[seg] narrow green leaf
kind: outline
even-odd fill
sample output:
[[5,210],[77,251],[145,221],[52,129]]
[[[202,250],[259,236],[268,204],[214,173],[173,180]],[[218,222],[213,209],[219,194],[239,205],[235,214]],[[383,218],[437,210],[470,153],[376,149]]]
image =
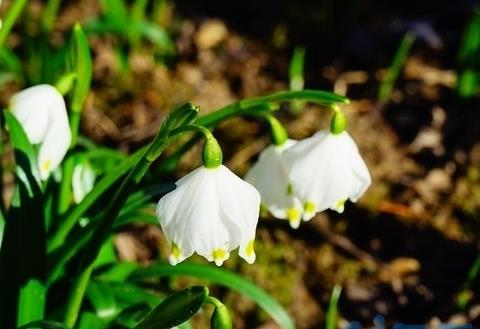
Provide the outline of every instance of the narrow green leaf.
[[124,282],[134,271],[138,269],[139,265],[134,262],[121,262],[112,265],[101,271],[101,273],[97,273],[96,278],[98,280],[109,282]]
[[341,293],[342,289],[341,286],[336,285],[333,290],[331,296],[328,309],[327,311],[326,324],[326,329],[336,329],[337,319],[337,313],[338,303]]
[[163,301],[142,320],[134,329],[168,329],[178,325],[188,320],[200,309],[208,295],[208,290],[206,287],[194,286],[174,294],[168,297]]
[[95,281],[91,281],[86,291],[86,295],[93,306],[96,312],[97,318],[105,319],[109,320],[115,317],[119,310],[116,303],[113,292],[108,283],[104,282]]
[[90,312],[83,312],[80,316],[79,323],[77,327],[75,328],[80,329],[102,329],[107,327],[108,322],[100,318],[95,314]]
[[44,329],[70,329],[70,328],[59,322],[46,320],[41,320],[37,321],[33,321],[18,328],[19,329],[37,328]]
[[137,304],[144,304],[148,305],[151,309],[155,308],[164,298],[130,282],[108,282],[110,287],[113,292],[115,299],[122,308],[126,307],[130,307]]
[[294,91],[298,90],[302,90],[304,87],[304,72],[305,52],[305,48],[301,47],[295,47],[292,58],[290,62],[289,70],[290,86],[290,90]]
[[189,263],[183,263],[175,266],[171,266],[166,264],[157,264],[144,268],[140,269],[132,274],[131,280],[139,281],[164,277],[189,276],[193,276],[200,279],[208,280],[216,284],[227,287],[252,299],[278,323],[282,329],[294,329],[295,327],[289,315],[274,299],[261,289],[254,284],[238,275],[221,268],[205,265]]
[[107,21],[115,25],[120,26],[128,24],[128,10],[124,0],[102,0],[100,1],[103,11],[103,12]]
[[90,48],[87,37],[84,32],[80,24],[76,23],[73,29],[73,58],[74,72],[76,75],[76,81],[73,92],[71,108],[73,112],[81,112],[86,98],[88,95],[91,83],[92,75],[92,62]]
[[168,55],[172,55],[174,52],[174,44],[166,30],[160,26],[159,26],[147,21],[139,21],[136,26],[136,29],[138,29],[140,35],[142,35],[145,39],[149,40],[152,44],[156,46],[157,51],[163,54]]
[[112,327],[117,329],[117,326],[121,326],[121,328],[132,328],[152,310],[147,304],[136,304],[126,308],[112,321]]
[[27,0],[14,0],[11,4],[5,17],[2,21],[2,26],[0,29],[0,48],[4,47],[4,45],[8,37],[10,32],[18,18],[22,12],[24,8],[27,3]]
[[94,188],[90,193],[86,195],[82,202],[72,209],[61,222],[61,225],[50,240],[49,247],[49,251],[52,251],[62,245],[67,236],[80,219],[110,187],[129,171],[141,157],[147,148],[145,147],[137,151],[126,160],[121,163],[114,171],[112,171],[100,179],[96,184]]
[[385,78],[382,82],[379,89],[379,100],[382,102],[386,102],[389,100],[391,93],[398,78],[404,66],[408,56],[411,48],[415,40],[415,34],[411,32],[407,32],[403,38],[397,51],[396,52],[391,65],[388,70]]
[[20,124],[10,112],[4,112],[6,122],[10,139],[15,155],[17,184],[13,199],[6,218],[4,235],[0,252],[0,268],[9,270],[0,272],[0,322],[8,327],[25,324],[35,320],[42,319],[45,303],[45,287],[46,253],[45,224],[42,193],[39,184],[39,178],[35,152]]
[[62,0],[48,0],[45,8],[43,12],[41,21],[42,25],[42,27],[47,33],[51,31],[52,31],[58,11],[60,7],[61,3]]
[[4,113],[6,125],[7,123],[10,141],[14,149],[17,168],[17,175],[30,190],[35,187],[31,186],[26,175],[31,174],[39,187],[40,178],[36,158],[36,154],[34,148],[29,141],[27,136],[21,125],[11,112],[5,111]]

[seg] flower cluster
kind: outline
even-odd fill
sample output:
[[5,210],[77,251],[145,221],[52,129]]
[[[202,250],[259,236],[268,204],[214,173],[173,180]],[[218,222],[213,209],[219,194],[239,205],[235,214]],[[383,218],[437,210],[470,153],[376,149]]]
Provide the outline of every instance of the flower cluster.
[[338,121],[344,121],[342,113],[337,113],[334,117],[331,129],[319,131],[314,135],[301,141],[288,140],[280,145],[271,145],[260,154],[258,161],[246,175],[246,180],[256,187],[260,192],[263,203],[274,216],[281,219],[288,219],[291,227],[298,228],[301,220],[307,221],[314,217],[316,213],[329,209],[342,213],[347,199],[355,203],[366,190],[371,183],[371,177],[354,141],[344,129],[344,125],[337,129]]
[[189,257],[195,252],[220,266],[229,256],[231,251],[239,247],[239,255],[249,263],[253,263],[255,259],[254,245],[255,231],[259,215],[260,199],[275,217],[288,220],[292,228],[298,228],[302,220],[310,220],[316,213],[329,209],[342,213],[346,200],[356,202],[371,183],[370,175],[354,141],[344,129],[346,120],[338,109],[334,116],[330,130],[321,131],[309,138],[299,141],[288,139],[284,130],[275,119],[268,117],[275,143],[264,150],[260,155],[258,161],[246,175],[246,181],[242,180],[221,164],[222,160],[221,150],[211,133],[207,130],[203,156],[203,165],[176,182],[176,189],[165,195],[158,203],[156,213],[166,237],[171,246],[169,261],[174,265]]

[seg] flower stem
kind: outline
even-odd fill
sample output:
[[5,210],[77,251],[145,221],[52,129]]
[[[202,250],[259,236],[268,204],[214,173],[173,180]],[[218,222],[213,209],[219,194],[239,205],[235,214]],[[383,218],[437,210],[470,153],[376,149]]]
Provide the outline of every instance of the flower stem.
[[270,113],[266,112],[268,113],[260,113],[259,116],[266,119],[270,126],[270,134],[272,143],[276,145],[276,146],[280,146],[284,144],[288,139],[288,134],[285,128],[277,118]]
[[205,143],[203,149],[203,156],[202,160],[205,167],[211,169],[219,167],[223,162],[223,153],[219,144],[209,129],[205,127],[198,125],[187,125],[172,131],[171,135],[175,135],[179,133],[190,131],[195,131],[201,133],[205,139]]

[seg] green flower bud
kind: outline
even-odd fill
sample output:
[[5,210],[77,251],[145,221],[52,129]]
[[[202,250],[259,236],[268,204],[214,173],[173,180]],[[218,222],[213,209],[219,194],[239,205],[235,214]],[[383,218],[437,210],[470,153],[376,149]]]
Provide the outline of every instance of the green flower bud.
[[219,167],[223,161],[223,154],[221,148],[216,139],[212,136],[207,136],[205,139],[205,143],[203,149],[203,165],[207,168],[211,169]]
[[226,306],[222,304],[223,305],[216,306],[211,318],[211,329],[231,329],[232,327],[232,321],[228,310]]

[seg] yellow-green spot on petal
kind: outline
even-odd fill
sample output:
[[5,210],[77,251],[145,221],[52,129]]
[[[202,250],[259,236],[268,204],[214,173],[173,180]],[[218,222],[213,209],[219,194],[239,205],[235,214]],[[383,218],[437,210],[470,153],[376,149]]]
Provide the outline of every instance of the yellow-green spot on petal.
[[174,242],[172,242],[171,249],[171,254],[175,259],[179,259],[181,256],[181,250],[178,245]]
[[212,250],[212,257],[213,257],[215,261],[220,260],[220,261],[225,259],[227,254],[225,250],[220,248],[219,248]]
[[301,215],[299,210],[295,208],[288,208],[286,212],[287,214],[287,219],[291,222],[296,222],[300,220],[300,217]]
[[294,195],[294,192],[292,184],[289,183],[287,186],[286,191],[287,195],[292,196]]
[[247,257],[250,257],[255,254],[254,249],[254,239],[252,239],[252,241],[251,239],[245,248],[245,252]]
[[46,172],[50,172],[52,163],[51,159],[48,159],[42,163],[41,167],[42,171]]
[[340,199],[340,201],[339,199],[335,205],[335,209],[340,210],[338,211],[343,211],[346,200],[347,199]]
[[316,207],[315,203],[311,202],[312,201],[307,201],[306,203],[305,201],[304,208],[305,212],[310,213],[314,213],[316,209]]

